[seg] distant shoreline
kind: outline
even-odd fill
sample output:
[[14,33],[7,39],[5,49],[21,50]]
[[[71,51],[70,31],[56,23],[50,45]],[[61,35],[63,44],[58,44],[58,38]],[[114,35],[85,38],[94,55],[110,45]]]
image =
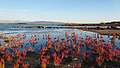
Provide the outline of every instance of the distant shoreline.
[[120,30],[91,30],[89,31],[94,32],[104,35],[109,35],[120,36]]

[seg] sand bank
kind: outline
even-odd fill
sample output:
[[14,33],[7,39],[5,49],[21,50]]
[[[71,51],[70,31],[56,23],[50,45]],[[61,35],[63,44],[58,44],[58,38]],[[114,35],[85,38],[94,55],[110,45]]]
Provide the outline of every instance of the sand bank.
[[88,30],[90,31],[102,34],[111,35],[115,35],[120,36],[120,30]]

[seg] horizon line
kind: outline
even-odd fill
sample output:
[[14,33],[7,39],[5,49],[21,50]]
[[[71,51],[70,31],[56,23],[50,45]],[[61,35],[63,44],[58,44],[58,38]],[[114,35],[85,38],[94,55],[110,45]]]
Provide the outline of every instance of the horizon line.
[[[84,24],[98,24],[103,22],[107,23],[107,22],[120,21],[120,20],[116,20],[106,21],[101,21],[97,22],[99,21],[94,22],[96,21],[90,22],[81,22],[83,21],[79,22],[75,22],[63,21],[59,21],[47,20],[14,20],[15,19],[11,20],[9,20],[5,19],[7,20],[3,19],[5,20],[0,20],[0,24],[1,23],[2,23],[1,21],[5,21],[3,23],[6,23],[8,22],[6,21],[11,21],[9,23],[17,23],[17,22],[18,21],[18,23],[25,23],[26,21],[26,23],[31,22],[35,22],[39,21],[43,22],[41,21],[48,22],[56,22],[67,23],[71,23]],[[20,22],[20,21],[21,21],[22,22]]]

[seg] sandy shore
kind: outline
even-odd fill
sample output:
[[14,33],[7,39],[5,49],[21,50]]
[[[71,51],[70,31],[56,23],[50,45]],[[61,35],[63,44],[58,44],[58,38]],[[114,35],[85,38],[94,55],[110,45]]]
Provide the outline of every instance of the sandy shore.
[[120,30],[88,30],[90,31],[102,34],[111,35],[115,35],[120,36]]

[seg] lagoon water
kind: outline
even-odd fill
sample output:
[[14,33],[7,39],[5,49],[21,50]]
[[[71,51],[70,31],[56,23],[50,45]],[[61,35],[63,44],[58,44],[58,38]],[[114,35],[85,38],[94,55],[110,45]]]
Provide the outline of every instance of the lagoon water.
[[[9,36],[8,37],[12,35],[22,34],[26,34],[27,37],[24,39],[25,44],[24,42],[24,44],[24,48],[28,48],[28,46],[25,46],[27,44],[26,41],[30,39],[30,37],[34,35],[35,32],[37,34],[35,35],[39,38],[38,43],[33,46],[36,46],[32,48],[37,52],[41,47],[46,45],[47,40],[44,38],[43,39],[43,35],[49,34],[51,35],[51,39],[54,40],[55,37],[56,39],[59,35],[60,39],[68,39],[66,38],[65,37],[65,32],[69,32],[68,33],[71,37],[71,35],[74,31],[77,35],[78,33],[78,38],[77,40],[81,38],[87,39],[86,38],[86,36],[93,36],[95,38],[100,38],[100,35],[98,33],[87,31],[78,30],[74,29],[61,28],[57,29],[59,28],[50,28],[52,29],[48,28],[9,28],[14,25],[15,26],[21,26],[25,25],[23,26],[35,25],[39,25],[52,26],[56,26],[59,24],[46,24],[48,25],[44,24],[0,24],[0,34],[4,34],[3,33],[7,35],[5,36]],[[109,42],[111,37],[112,39],[112,36],[103,35],[103,39],[107,42],[104,43],[107,44],[108,40]],[[116,41],[115,44],[117,47],[120,47],[120,41],[119,37],[116,37],[115,40]],[[4,42],[0,42],[1,44]],[[31,46],[30,43],[29,46]],[[96,37],[95,35],[96,33]],[[112,46],[112,43],[111,44]]]

